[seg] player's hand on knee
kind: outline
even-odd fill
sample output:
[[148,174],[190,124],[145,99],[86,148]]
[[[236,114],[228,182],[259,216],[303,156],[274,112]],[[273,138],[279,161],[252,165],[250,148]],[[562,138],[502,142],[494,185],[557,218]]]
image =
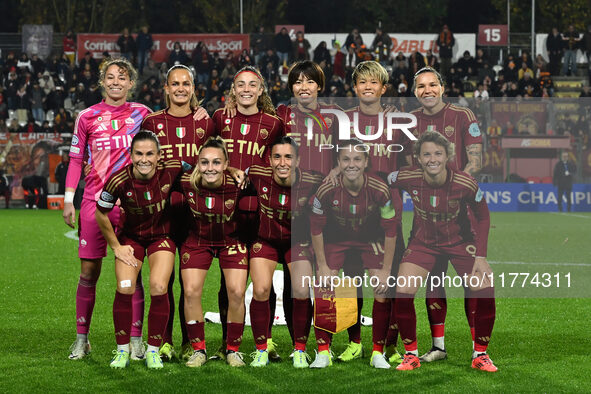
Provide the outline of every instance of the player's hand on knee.
[[138,267],[138,261],[135,257],[133,253],[133,248],[129,245],[121,245],[113,249],[116,259],[120,260],[125,264],[134,267]]
[[491,286],[491,277],[493,273],[491,268],[485,257],[476,257],[473,269],[471,275],[477,277],[479,286],[476,288],[481,289],[487,288]]

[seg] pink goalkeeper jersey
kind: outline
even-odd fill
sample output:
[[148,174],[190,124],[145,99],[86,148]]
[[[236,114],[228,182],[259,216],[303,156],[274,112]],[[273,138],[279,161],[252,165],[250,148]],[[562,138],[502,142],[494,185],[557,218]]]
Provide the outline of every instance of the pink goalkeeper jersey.
[[86,183],[83,198],[97,201],[105,183],[113,173],[130,163],[130,147],[133,136],[138,132],[145,116],[153,111],[141,104],[127,102],[120,106],[111,106],[103,101],[80,112],[76,121],[70,149],[70,163],[66,179],[66,188],[76,188],[81,174],[83,160],[87,160],[91,167],[91,171],[85,179]]

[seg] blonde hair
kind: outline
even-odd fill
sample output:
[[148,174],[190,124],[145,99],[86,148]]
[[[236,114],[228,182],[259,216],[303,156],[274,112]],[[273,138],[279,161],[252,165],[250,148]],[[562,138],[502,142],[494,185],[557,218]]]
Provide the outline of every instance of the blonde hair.
[[[198,156],[204,148],[216,148],[222,150],[225,160],[228,161],[229,157],[226,145],[222,137],[218,136],[210,136],[200,148]],[[190,183],[196,191],[197,190],[201,180],[201,173],[197,164],[190,175]]]
[[[199,107],[200,103],[195,93],[194,75],[191,69],[184,65],[174,65],[167,71],[165,85],[169,86],[168,85],[169,77],[172,71],[179,70],[184,70],[188,72],[190,78],[192,89],[190,101],[190,107],[192,111]],[[167,108],[170,108],[171,102],[169,95],[165,92],[165,104]]]
[[132,84],[132,88],[128,92],[128,99],[131,98],[135,89],[138,76],[137,72],[133,66],[127,59],[123,58],[107,58],[101,65],[99,76],[99,85],[102,90],[103,97],[107,96],[106,95],[104,84],[106,73],[109,67],[114,65],[120,68],[118,69],[123,69],[128,76]]
[[352,74],[352,81],[353,85],[356,85],[357,81],[362,78],[366,78],[366,79],[371,77],[376,78],[380,81],[382,85],[386,85],[389,79],[388,71],[378,62],[371,60],[360,62],[357,66],[356,66]]
[[261,83],[263,90],[257,101],[257,107],[265,113],[272,115],[276,115],[275,108],[269,95],[267,85],[264,79],[259,70],[254,67],[250,66],[245,66],[238,71],[234,76],[233,80],[228,97],[228,102],[237,104],[236,97],[234,93],[234,82],[238,75],[244,72],[251,72],[257,75]]

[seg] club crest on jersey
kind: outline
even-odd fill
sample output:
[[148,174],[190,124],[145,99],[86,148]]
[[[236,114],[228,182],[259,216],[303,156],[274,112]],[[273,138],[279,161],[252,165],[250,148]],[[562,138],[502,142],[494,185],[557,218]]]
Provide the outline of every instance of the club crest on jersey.
[[161,190],[163,193],[167,193],[165,192],[170,188],[170,184],[164,184],[166,185],[162,186]]
[[149,201],[152,199],[152,196],[150,192],[149,191],[145,191],[147,192],[144,192],[144,198]]
[[454,209],[458,207],[459,203],[459,201],[457,200],[449,200],[448,205],[449,203],[449,207]]
[[119,120],[111,120],[111,126],[113,130],[119,130],[121,126],[121,121]]
[[129,125],[133,125],[135,123],[133,119],[130,117],[126,119],[125,120],[125,124]]
[[203,128],[199,128],[195,130],[196,135],[197,133],[198,138],[202,139],[203,138],[205,134],[205,130]]
[[227,209],[231,209],[234,205],[235,201],[233,199],[229,199],[225,201],[224,204]]
[[269,134],[268,130],[264,129],[261,129],[260,132],[259,132],[262,139],[267,139],[269,135]]
[[430,205],[433,207],[437,207],[439,203],[439,197],[435,196],[430,196]]
[[283,194],[279,194],[278,199],[278,200],[281,205],[285,205],[287,202],[287,195]]
[[446,126],[444,130],[445,134],[447,137],[451,137],[454,133],[455,132],[455,128],[452,126]]
[[259,253],[262,248],[262,244],[257,242],[258,243],[253,244],[252,249],[254,253]]
[[240,129],[240,133],[243,135],[247,135],[249,133],[250,129],[250,125],[246,124],[241,124]]
[[299,206],[303,207],[304,206],[307,204],[308,198],[306,197],[301,197],[303,198],[299,198],[298,201]]
[[206,208],[211,209],[214,207],[214,198],[210,197],[206,197],[205,200],[205,204]]
[[176,130],[176,134],[178,138],[183,138],[186,134],[186,128],[184,127],[177,127]]

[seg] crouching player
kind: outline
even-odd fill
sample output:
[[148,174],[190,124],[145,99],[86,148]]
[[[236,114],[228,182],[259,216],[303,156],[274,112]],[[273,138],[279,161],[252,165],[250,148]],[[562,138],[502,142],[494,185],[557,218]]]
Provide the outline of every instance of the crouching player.
[[[449,166],[448,161],[454,156],[450,141],[437,132],[428,130],[415,142],[414,151],[421,168],[414,170],[403,170],[391,173],[387,179],[393,186],[408,191],[414,203],[413,236],[403,256],[398,275],[395,311],[400,332],[406,351],[403,362],[396,368],[400,370],[410,370],[420,367],[417,344],[414,298],[420,282],[417,278],[424,280],[440,258],[451,261],[458,275],[466,278],[476,302],[474,321],[475,327],[475,339],[472,368],[493,372],[498,371],[486,353],[495,320],[495,301],[490,279],[492,272],[486,258],[490,219],[487,204],[475,180],[466,173]],[[468,208],[474,213],[474,229],[467,215]]]
[[224,274],[229,303],[227,319],[226,356],[226,361],[230,366],[237,367],[245,366],[242,355],[239,351],[243,333],[245,309],[244,302],[248,269],[248,256],[246,246],[237,239],[237,226],[235,214],[241,192],[228,171],[228,153],[221,137],[210,137],[200,149],[197,164],[192,174],[184,174],[181,179],[182,192],[189,205],[193,218],[187,239],[181,249],[181,273],[184,286],[184,304],[188,337],[194,353],[185,364],[190,367],[199,367],[207,361],[203,312],[201,298],[206,275],[214,257],[218,257],[220,266]]
[[[398,193],[390,193],[385,183],[377,177],[364,173],[369,164],[368,149],[360,140],[352,139],[339,144],[338,165],[340,172],[337,185],[327,182],[320,186],[314,198],[311,219],[312,244],[317,264],[317,277],[322,278],[338,275],[347,256],[360,256],[362,261],[358,263],[368,269],[371,276],[380,279],[374,288],[374,301],[372,314],[373,322],[372,336],[373,348],[370,365],[376,368],[391,368],[384,355],[384,347],[388,328],[391,305],[390,300],[386,298],[388,276],[390,275],[396,244],[397,230],[402,209],[402,203]],[[310,368],[323,368],[332,364],[332,357],[329,349],[332,336],[329,332],[316,328],[316,337],[318,345],[318,353]]]
[[[298,275],[292,275],[295,291],[298,280],[301,288],[301,274],[311,275],[311,264],[300,257],[303,251],[298,245],[292,251],[292,200],[302,198],[305,206],[309,197],[322,181],[324,176],[307,171],[301,171],[297,168],[299,161],[299,147],[291,137],[279,137],[270,146],[270,167],[252,166],[248,169],[248,176],[257,191],[259,206],[260,225],[257,240],[250,248],[250,272],[253,285],[253,298],[250,306],[251,322],[256,349],[251,366],[258,367],[266,366],[269,361],[269,353],[267,343],[267,334],[271,316],[270,312],[269,301],[274,271],[278,263],[286,264],[291,272],[296,264]],[[293,311],[295,349],[292,354],[294,367],[303,368],[308,366],[305,350],[311,322],[311,307],[309,297],[309,288],[297,293]]]
[[[148,316],[148,349],[146,355],[146,363],[149,369],[159,369],[164,367],[158,352],[168,319],[169,309],[167,286],[174,264],[175,244],[169,237],[170,227],[170,218],[168,212],[168,199],[174,183],[182,170],[181,161],[173,160],[160,162],[160,147],[157,136],[149,131],[139,131],[131,142],[131,164],[114,173],[105,185],[98,201],[95,216],[102,233],[115,255],[115,269],[117,288],[113,305],[113,315],[117,350],[110,364],[111,368],[124,368],[129,364],[130,350],[130,335],[132,324],[132,296],[136,288],[136,280],[146,254],[150,267],[150,285],[151,303]],[[109,212],[113,209],[117,200],[121,200],[121,205],[126,215],[121,235],[118,239],[108,218]]]

